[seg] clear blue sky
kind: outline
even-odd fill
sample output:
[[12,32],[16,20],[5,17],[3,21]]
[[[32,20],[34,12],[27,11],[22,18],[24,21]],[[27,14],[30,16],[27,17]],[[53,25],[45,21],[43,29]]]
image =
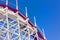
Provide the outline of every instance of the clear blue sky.
[[[48,40],[60,40],[60,0],[19,0],[19,11],[21,11],[25,16],[25,9],[24,9],[26,5],[28,9],[28,14],[31,21],[33,22],[33,17],[36,16],[37,24],[39,27],[37,28],[41,29],[44,28],[45,29],[45,33]],[[13,4],[15,2],[11,0],[10,0]]]

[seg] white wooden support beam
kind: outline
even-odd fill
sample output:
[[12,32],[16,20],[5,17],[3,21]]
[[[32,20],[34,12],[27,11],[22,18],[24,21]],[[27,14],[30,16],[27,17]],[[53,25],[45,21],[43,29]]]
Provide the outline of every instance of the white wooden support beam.
[[26,18],[25,22],[28,23],[29,18],[28,17],[27,7],[25,7],[26,14]]
[[8,29],[7,35],[7,39],[10,40],[9,35],[9,27],[8,16],[8,9],[7,4],[8,6],[8,0],[6,0],[6,20],[8,25],[7,26],[7,31]]
[[36,34],[37,40],[39,40],[39,38],[37,32],[37,28],[36,19],[34,15],[34,21],[35,29],[34,27]]
[[28,25],[26,26],[28,27],[26,27],[28,31],[28,40],[30,40],[30,34],[31,36],[30,31]]
[[45,35],[44,29],[42,29],[44,39],[47,40],[46,36]]
[[21,40],[20,31],[20,27],[19,20],[18,9],[18,0],[16,0],[16,5],[17,13],[16,11],[17,16],[16,14],[17,18],[18,25],[19,33],[19,40]]

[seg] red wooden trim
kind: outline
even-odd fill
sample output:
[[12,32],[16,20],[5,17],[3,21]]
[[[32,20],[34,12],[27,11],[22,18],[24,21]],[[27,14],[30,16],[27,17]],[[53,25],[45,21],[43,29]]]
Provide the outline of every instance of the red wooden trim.
[[[14,12],[15,12],[16,14],[17,10],[11,7],[7,6],[9,8],[7,9],[9,9]],[[21,14],[23,13],[18,13],[25,21],[26,19],[27,18],[23,15]],[[4,9],[6,6],[7,5],[2,4],[0,4],[0,7],[1,5]]]
[[21,13],[17,13],[25,20],[26,20],[26,16],[25,18]]
[[33,27],[35,26],[28,20],[28,23]]
[[46,40],[44,38],[39,31],[37,33],[40,39],[41,38],[42,40]]

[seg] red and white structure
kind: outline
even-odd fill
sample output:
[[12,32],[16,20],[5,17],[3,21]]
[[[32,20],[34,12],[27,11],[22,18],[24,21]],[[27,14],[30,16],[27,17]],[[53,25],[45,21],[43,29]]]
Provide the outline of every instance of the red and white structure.
[[37,29],[36,18],[34,16],[34,23],[36,24],[32,24],[29,20],[27,11],[27,7],[25,7],[26,12],[26,16],[25,16],[20,12],[18,10],[18,0],[16,0],[16,9],[12,8],[13,7],[8,6],[8,0],[6,0],[6,5],[2,4],[0,4],[0,40],[47,40],[44,33],[44,29],[42,32],[42,33]]

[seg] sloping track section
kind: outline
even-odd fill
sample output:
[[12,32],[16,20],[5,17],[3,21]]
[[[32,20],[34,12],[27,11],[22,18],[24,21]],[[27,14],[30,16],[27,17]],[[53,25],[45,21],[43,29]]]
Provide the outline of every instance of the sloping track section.
[[[37,29],[29,20],[27,21],[26,22],[27,18],[21,13],[18,13],[18,14],[15,12],[19,11],[15,9],[6,5],[0,4],[0,40],[45,40],[43,36]],[[7,6],[8,9],[6,9]]]

